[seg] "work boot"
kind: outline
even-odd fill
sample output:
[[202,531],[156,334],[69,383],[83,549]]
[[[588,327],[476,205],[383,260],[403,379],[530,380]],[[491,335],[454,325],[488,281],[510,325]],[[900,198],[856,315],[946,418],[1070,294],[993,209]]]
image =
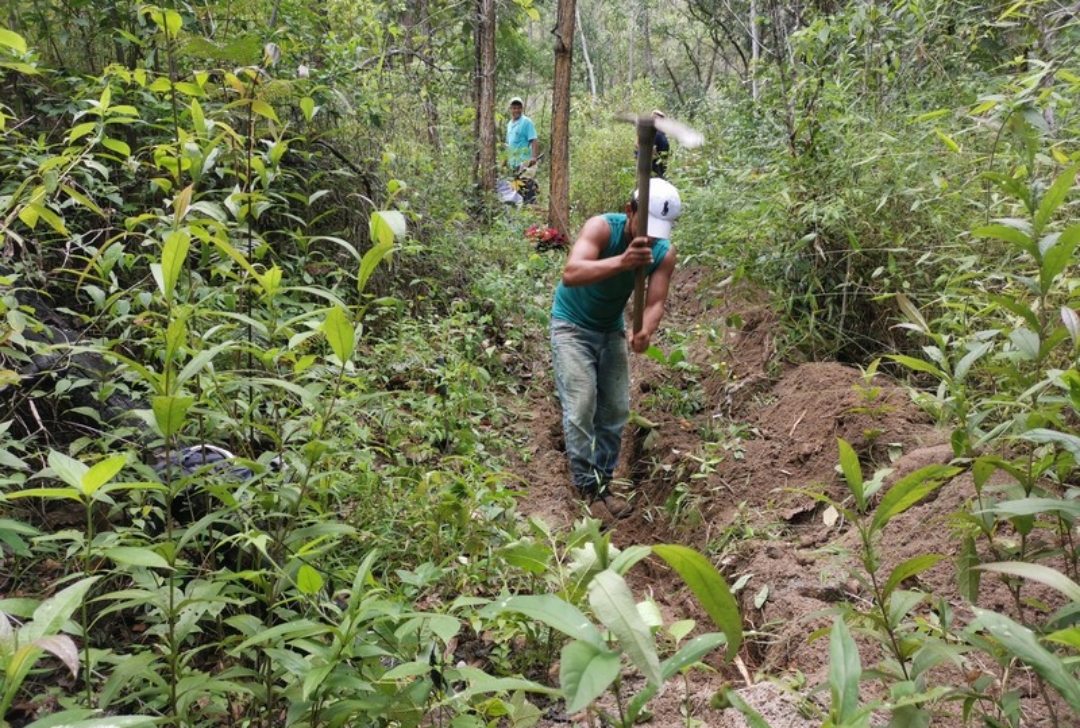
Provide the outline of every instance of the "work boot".
[[627,518],[634,509],[627,499],[609,490],[606,490],[600,494],[592,497],[588,506],[590,514],[595,518],[603,521],[605,513],[617,519]]

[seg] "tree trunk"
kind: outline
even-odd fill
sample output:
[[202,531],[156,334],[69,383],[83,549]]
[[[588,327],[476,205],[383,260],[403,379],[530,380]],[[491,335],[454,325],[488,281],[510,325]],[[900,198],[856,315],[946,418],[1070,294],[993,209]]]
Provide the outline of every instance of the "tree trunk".
[[553,228],[569,235],[569,128],[572,63],[572,43],[574,32],[576,9],[576,0],[559,0],[557,8],[557,24],[555,30],[555,56],[550,148],[551,162],[548,225]]
[[760,57],[760,26],[757,19],[757,5],[756,0],[751,0],[749,10],[749,23],[751,39],[751,61],[749,72],[751,80],[752,94],[752,98],[755,103],[759,101],[759,89],[757,75],[757,68]]
[[595,72],[589,55],[585,36],[583,26],[580,15],[580,6],[575,1],[575,17],[578,28],[583,55],[583,59],[587,70],[590,87],[591,96],[595,100],[598,94]]
[[476,132],[479,148],[477,179],[482,189],[492,192],[495,188],[496,178],[495,88],[495,49],[496,27],[496,0],[478,0],[477,11],[477,68],[476,91],[477,125]]
[[649,10],[647,0],[642,0],[642,6],[641,10],[642,16],[642,34],[644,43],[643,60],[644,68],[648,78],[655,79],[655,73],[650,38]]

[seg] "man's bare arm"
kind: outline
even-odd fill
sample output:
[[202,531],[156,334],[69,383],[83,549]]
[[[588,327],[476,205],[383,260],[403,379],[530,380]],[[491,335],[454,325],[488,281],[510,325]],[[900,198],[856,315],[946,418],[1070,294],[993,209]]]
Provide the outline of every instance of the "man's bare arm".
[[570,252],[562,277],[563,284],[569,287],[589,285],[606,279],[621,272],[652,264],[652,254],[647,238],[635,238],[623,254],[603,259],[600,256],[608,244],[611,232],[609,222],[602,216],[596,216],[588,220],[581,230]]
[[665,306],[676,261],[675,249],[671,246],[657,269],[649,276],[647,296],[642,317],[642,330],[636,333],[631,332],[630,341],[631,350],[637,353],[642,353],[647,350],[665,312]]

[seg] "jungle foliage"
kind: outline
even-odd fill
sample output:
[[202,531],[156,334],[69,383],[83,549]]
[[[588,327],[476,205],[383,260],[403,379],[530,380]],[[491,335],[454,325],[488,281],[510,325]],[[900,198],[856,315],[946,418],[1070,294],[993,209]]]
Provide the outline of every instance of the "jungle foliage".
[[[505,209],[475,186],[472,4],[264,1],[145,4],[91,0],[15,0],[0,21],[0,559],[0,725],[266,725],[534,725],[553,696],[589,710],[609,690],[619,706],[608,722],[633,726],[659,688],[710,657],[732,659],[744,637],[728,585],[705,556],[671,543],[617,551],[592,520],[562,534],[516,514],[514,456],[523,443],[512,402],[530,386],[517,375],[540,350],[557,259],[524,251],[524,233],[543,213]],[[895,726],[926,725],[937,706],[951,702],[985,726],[1021,725],[1014,670],[1030,670],[1057,726],[1080,708],[1076,521],[1080,334],[1076,291],[1079,28],[1066,2],[639,2],[627,13],[578,0],[589,67],[575,61],[571,180],[572,224],[623,203],[633,183],[633,135],[610,123],[614,113],[660,107],[702,129],[713,144],[673,154],[671,176],[688,201],[680,227],[682,262],[711,261],[719,278],[749,278],[771,291],[786,314],[786,356],[839,358],[906,376],[952,438],[957,464],[913,477],[877,499],[842,442],[838,457],[853,500],[834,503],[865,536],[862,570],[873,600],[836,615],[826,725],[868,726],[872,710],[888,712]],[[979,491],[963,521],[964,576],[978,619],[962,626],[948,607],[901,585],[937,561],[922,555],[878,581],[874,534],[959,468],[974,470]],[[542,99],[550,87],[552,2],[498,2],[498,94]],[[624,574],[651,553],[675,569],[715,624],[663,623],[656,608],[630,591]],[[997,669],[995,685],[928,685],[927,668],[976,654]],[[1013,611],[1002,615],[977,605],[978,579],[987,571],[1011,580]],[[1025,584],[1047,583],[1066,598],[1049,616],[1030,620]],[[851,627],[879,641],[888,656],[880,668],[863,670]],[[888,699],[860,704],[860,683],[872,678],[887,685]],[[648,679],[640,695],[621,691],[624,663]],[[479,668],[455,654],[461,644],[486,644]],[[550,112],[542,100],[531,112],[543,137]]]

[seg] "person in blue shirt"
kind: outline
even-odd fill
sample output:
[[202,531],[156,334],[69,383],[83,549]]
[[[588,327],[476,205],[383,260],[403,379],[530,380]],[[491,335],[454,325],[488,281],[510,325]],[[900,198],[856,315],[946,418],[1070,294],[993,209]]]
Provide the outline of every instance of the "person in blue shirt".
[[[551,321],[551,341],[555,381],[562,409],[566,449],[573,484],[594,516],[602,518],[605,512],[621,519],[632,511],[628,502],[610,489],[619,454],[623,430],[630,414],[628,348],[637,353],[646,352],[663,316],[676,256],[669,239],[673,221],[682,213],[678,191],[664,179],[651,178],[648,211],[638,211],[636,191],[623,212],[591,217],[583,226],[571,250],[555,293]],[[634,288],[637,269],[645,266],[648,283],[641,331],[626,334],[623,311]],[[635,236],[637,215],[648,214],[646,237]]]
[[512,169],[517,169],[523,165],[530,167],[536,163],[539,155],[539,144],[535,126],[531,119],[523,114],[523,103],[520,97],[513,97],[509,105],[511,117],[507,124],[506,132],[507,164]]

